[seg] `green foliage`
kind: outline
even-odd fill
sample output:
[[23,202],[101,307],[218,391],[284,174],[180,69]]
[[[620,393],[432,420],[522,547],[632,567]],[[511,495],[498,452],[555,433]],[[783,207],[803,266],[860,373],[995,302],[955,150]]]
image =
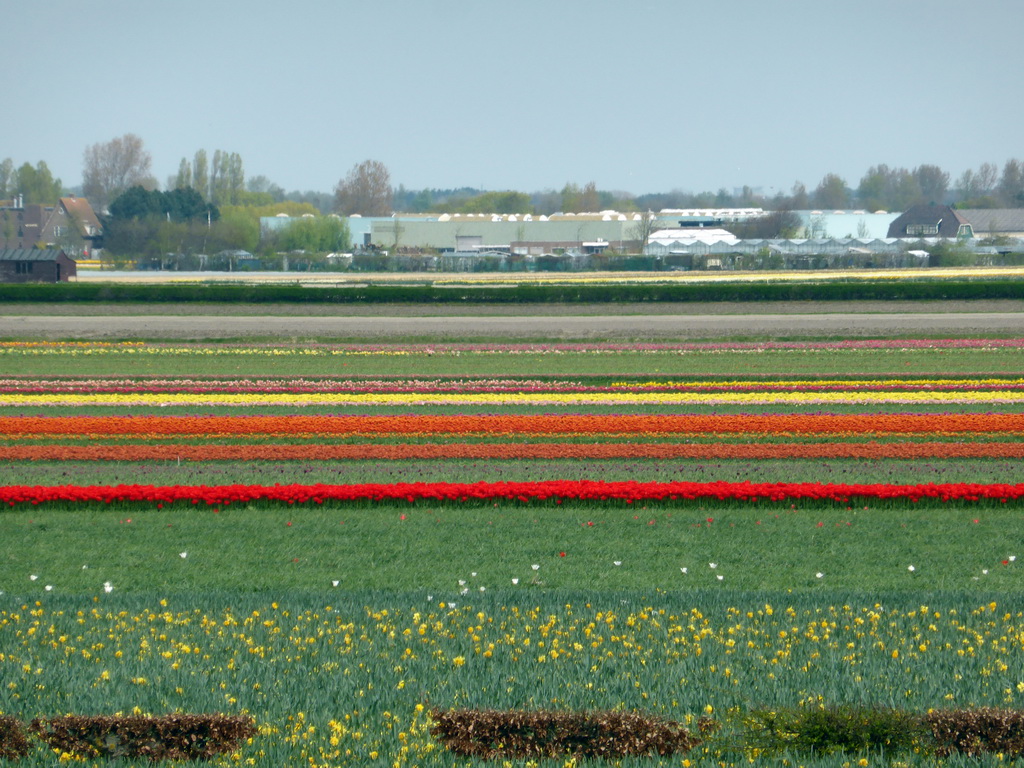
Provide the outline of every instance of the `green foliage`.
[[[108,302],[146,301],[258,303],[391,303],[522,304],[547,303],[738,301],[746,302],[779,301],[949,300],[1014,299],[1024,298],[1024,281],[1011,279],[950,280],[844,281],[833,280],[816,283],[717,283],[571,284],[522,284],[510,287],[482,285],[439,287],[428,285],[392,285],[386,284],[337,287],[282,285],[165,284],[159,285],[81,283],[37,284],[0,284],[0,301],[17,302],[63,301]],[[233,218],[226,226],[222,241],[231,243],[230,237],[252,237],[251,226]],[[379,269],[384,257],[378,254],[375,260],[366,264],[366,269]],[[550,269],[558,269],[559,262],[554,260]],[[340,227],[332,230],[340,238]],[[147,235],[139,232],[139,243]]]
[[819,754],[867,752],[899,753],[912,751],[928,736],[928,729],[920,716],[901,710],[886,707],[851,705],[755,710],[747,716],[747,730],[748,748],[767,754],[777,754],[787,751],[798,751]]
[[277,250],[283,252],[302,251],[313,254],[320,254],[347,251],[350,246],[350,234],[348,226],[344,220],[336,216],[316,217],[300,218],[274,233],[274,241]]
[[259,244],[260,236],[260,230],[258,220],[253,218],[245,209],[231,207],[224,209],[220,219],[211,228],[207,249],[211,252],[226,250],[243,250],[251,252],[256,250]]
[[976,263],[977,258],[966,242],[960,240],[953,242],[943,240],[934,244],[922,247],[929,251],[928,266],[933,267],[950,267],[969,266]]
[[496,192],[492,191],[483,193],[474,197],[460,201],[457,206],[453,208],[454,212],[466,213],[528,214],[534,211],[530,196],[524,193],[512,191]]
[[8,182],[8,187],[14,194],[23,196],[24,205],[39,204],[55,204],[62,194],[62,184],[60,179],[55,179],[44,161],[40,161],[33,167],[28,161],[19,167],[15,173],[15,178]]
[[199,219],[217,221],[221,215],[217,207],[206,203],[201,194],[191,187],[174,189],[167,192],[156,190],[148,190],[141,186],[134,186],[124,192],[109,205],[108,227],[113,223],[131,219],[144,220],[152,218],[160,218],[174,222],[185,222]]

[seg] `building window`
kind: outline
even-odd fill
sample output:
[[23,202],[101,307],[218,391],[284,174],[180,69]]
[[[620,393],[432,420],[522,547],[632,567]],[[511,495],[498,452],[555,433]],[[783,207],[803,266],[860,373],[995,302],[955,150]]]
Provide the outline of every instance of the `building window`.
[[15,270],[16,274],[31,274],[33,270],[33,262],[15,262]]
[[58,238],[62,236],[63,232],[62,227],[60,226],[55,226],[54,229],[54,236]]
[[934,235],[938,235],[939,229],[938,225],[918,224],[907,225],[906,230],[907,235],[921,236]]

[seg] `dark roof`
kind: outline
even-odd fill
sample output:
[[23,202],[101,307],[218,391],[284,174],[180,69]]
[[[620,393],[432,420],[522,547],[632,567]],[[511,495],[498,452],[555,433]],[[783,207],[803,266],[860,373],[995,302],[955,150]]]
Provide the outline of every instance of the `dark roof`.
[[20,249],[0,249],[0,261],[55,261],[62,255],[66,256],[63,250],[57,249],[44,249],[22,248]]
[[970,222],[976,232],[981,231],[990,233],[1009,232],[1024,232],[1024,209],[958,209],[958,213]]
[[[954,238],[958,236],[961,225],[970,224],[968,220],[953,208],[942,205],[919,205],[911,208],[891,222],[887,235],[890,238],[916,237],[925,236],[947,238]],[[937,230],[924,235],[912,231],[908,232],[908,227],[933,227]]]

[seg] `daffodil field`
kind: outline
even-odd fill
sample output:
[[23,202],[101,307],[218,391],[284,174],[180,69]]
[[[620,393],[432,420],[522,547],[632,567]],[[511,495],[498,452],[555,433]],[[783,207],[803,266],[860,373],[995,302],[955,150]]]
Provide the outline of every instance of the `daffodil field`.
[[[989,707],[1024,709],[1024,464],[1024,339],[916,339],[845,342],[739,342],[695,344],[197,344],[0,342],[0,713],[23,720],[67,714],[210,712],[252,715],[260,733],[215,765],[350,766],[577,765],[576,759],[483,761],[452,755],[431,732],[430,709],[641,711],[696,728],[702,716],[722,725],[690,753],[617,759],[622,766],[721,766],[1006,765],[1014,755],[761,752],[750,736],[750,712],[861,704],[912,711]],[[48,751],[40,741],[18,765],[45,766],[77,758]]]

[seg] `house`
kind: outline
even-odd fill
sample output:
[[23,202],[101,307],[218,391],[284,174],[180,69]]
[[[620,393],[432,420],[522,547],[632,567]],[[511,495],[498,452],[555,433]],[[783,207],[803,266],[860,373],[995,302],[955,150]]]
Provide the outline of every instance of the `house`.
[[994,237],[1024,238],[1024,208],[1016,209],[958,209],[957,213],[969,222],[973,230],[975,237],[981,238]]
[[55,249],[15,248],[17,249],[0,249],[0,282],[13,283],[45,282],[49,283],[64,282],[77,275],[76,264],[63,250]]
[[930,204],[914,206],[892,221],[889,227],[887,238],[940,238],[975,237],[970,221],[958,211],[948,206]]
[[86,198],[72,197],[61,197],[55,205],[23,204],[20,198],[0,204],[0,248],[11,248],[20,249],[38,247],[59,248],[72,257],[90,258],[103,239],[101,225]]

